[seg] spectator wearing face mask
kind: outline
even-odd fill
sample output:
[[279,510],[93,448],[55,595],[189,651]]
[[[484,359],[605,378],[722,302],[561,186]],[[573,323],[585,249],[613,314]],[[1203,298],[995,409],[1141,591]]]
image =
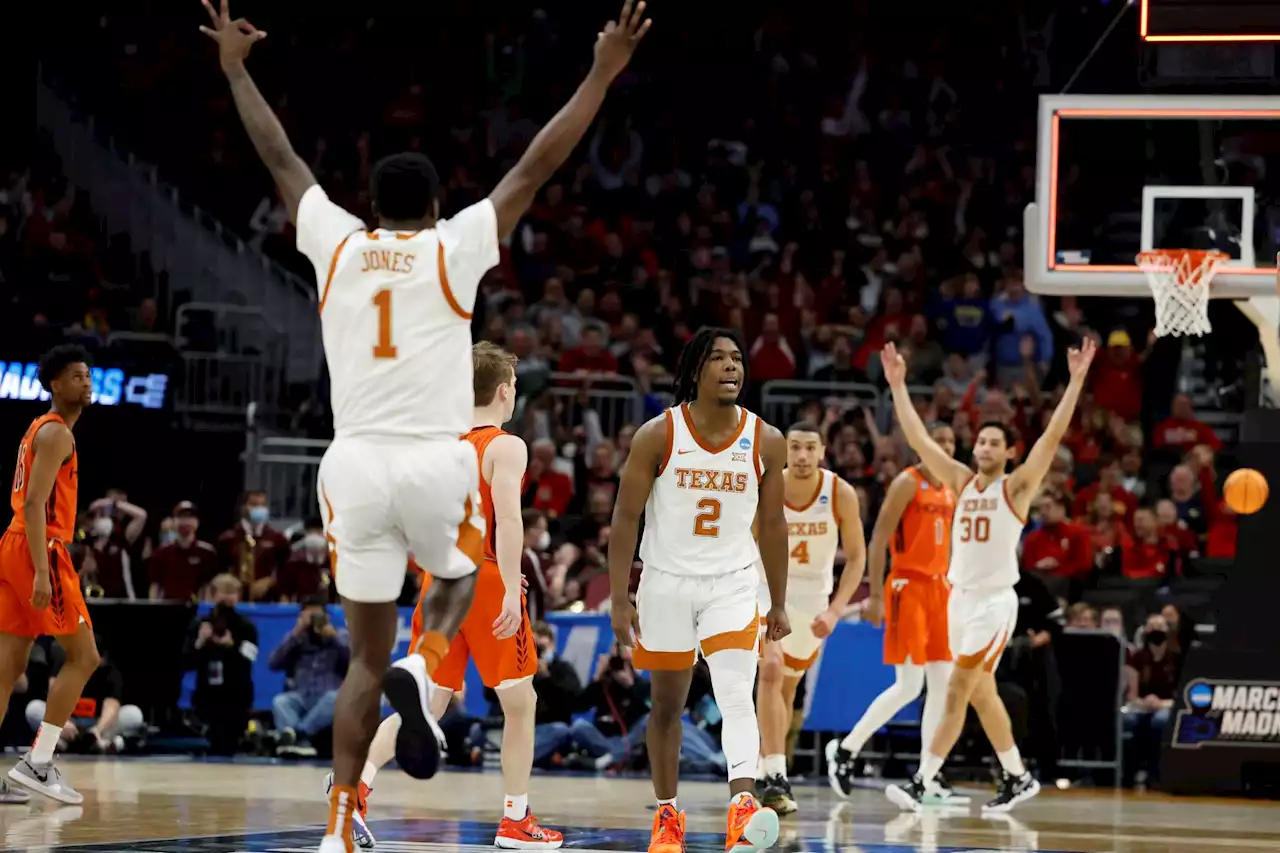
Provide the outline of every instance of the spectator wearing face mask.
[[133,575],[133,561],[132,548],[146,526],[147,512],[128,502],[125,493],[119,490],[109,490],[106,496],[90,504],[83,548],[77,549],[78,567],[86,592],[92,597],[133,600],[137,598]]
[[280,601],[300,601],[320,596],[332,601],[334,591],[332,583],[330,559],[328,544],[323,531],[323,524],[319,518],[313,518],[306,522],[305,531],[294,546],[291,556],[284,566],[279,576],[276,592]]
[[1169,723],[1174,695],[1178,686],[1181,655],[1170,647],[1168,625],[1162,614],[1149,614],[1141,639],[1141,646],[1130,655],[1127,668],[1129,677],[1126,702],[1123,708],[1125,730],[1132,733],[1131,748],[1134,754],[1124,765],[1135,770],[1132,783],[1137,785],[1150,784],[1158,775],[1158,765],[1164,730]]
[[549,589],[548,579],[544,570],[544,561],[550,549],[551,539],[545,515],[536,509],[525,509],[522,513],[522,518],[524,533],[524,546],[521,561],[521,570],[527,584],[527,605],[530,619],[536,622],[545,614]]
[[572,665],[557,655],[555,634],[546,623],[539,621],[534,623],[532,628],[539,657],[538,670],[533,679],[533,686],[538,698],[535,718],[534,765],[546,766],[552,763],[555,756],[567,754],[571,743],[570,726],[573,715],[577,710],[582,687],[576,671]]
[[216,544],[222,569],[245,584],[249,601],[265,600],[276,585],[280,573],[291,552],[291,546],[284,534],[269,524],[270,513],[266,491],[254,490],[246,493],[241,505],[241,519],[237,524],[220,535]]
[[234,755],[245,731],[253,701],[252,666],[258,655],[258,632],[253,623],[237,611],[242,586],[235,576],[223,574],[214,578],[210,585],[214,604],[213,611],[192,621],[183,649],[184,669],[195,671],[196,684],[192,699],[194,714],[204,725],[212,754]]
[[197,507],[191,501],[182,501],[173,510],[173,538],[167,542],[162,532],[162,544],[151,555],[149,566],[150,585],[149,598],[153,600],[193,601],[198,599],[201,591],[218,573],[220,564],[216,550],[210,543],[198,539],[199,519]]

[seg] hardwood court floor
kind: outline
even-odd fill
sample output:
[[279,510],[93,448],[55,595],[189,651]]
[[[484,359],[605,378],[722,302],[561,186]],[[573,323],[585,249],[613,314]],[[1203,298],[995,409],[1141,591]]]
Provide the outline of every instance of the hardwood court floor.
[[[823,786],[797,786],[800,814],[786,819],[778,850],[853,853],[955,852],[987,849],[1084,853],[1251,853],[1280,850],[1280,804],[1093,791],[1047,792],[1019,809],[1012,818],[982,819],[975,807],[932,810],[920,815],[899,813],[876,788],[861,789],[849,803],[842,802]],[[146,853],[312,853],[326,812],[320,791],[324,769],[313,766],[161,760],[65,761],[62,765],[66,777],[86,795],[82,807],[65,807],[39,798],[29,806],[0,806],[0,828],[6,849],[29,850],[142,851]],[[449,773],[423,783],[389,770],[378,777],[368,814],[381,851],[388,853],[492,849],[494,818],[502,799],[498,773]],[[584,851],[645,851],[653,796],[647,779],[538,775],[533,778],[531,802],[545,824],[566,830],[566,847]],[[689,816],[689,850],[698,853],[722,852],[727,795],[724,785],[701,782],[682,785],[681,804]],[[990,791],[976,787],[970,792],[978,804]]]

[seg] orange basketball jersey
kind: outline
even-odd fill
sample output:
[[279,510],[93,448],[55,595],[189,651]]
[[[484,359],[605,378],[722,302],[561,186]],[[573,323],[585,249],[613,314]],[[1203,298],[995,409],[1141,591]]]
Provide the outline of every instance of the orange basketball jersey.
[[948,486],[933,486],[916,467],[908,467],[905,472],[916,481],[916,492],[904,511],[891,542],[891,572],[903,571],[933,576],[943,576],[948,571],[951,527],[956,505],[956,496]]
[[489,444],[499,436],[506,434],[499,426],[479,426],[463,435],[463,439],[474,445],[480,470],[479,487],[481,505],[480,512],[486,523],[483,555],[485,560],[496,562],[496,525],[493,505],[491,484],[484,478],[484,454]]
[[[77,507],[78,467],[78,456],[73,444],[72,452],[69,458],[62,461],[46,509],[47,537],[69,543],[74,539]],[[17,533],[26,533],[26,524],[24,510],[27,489],[35,455],[35,441],[37,433],[44,425],[52,422],[65,424],[61,416],[53,412],[49,412],[32,422],[21,440],[11,494],[11,507],[14,514],[8,529]]]

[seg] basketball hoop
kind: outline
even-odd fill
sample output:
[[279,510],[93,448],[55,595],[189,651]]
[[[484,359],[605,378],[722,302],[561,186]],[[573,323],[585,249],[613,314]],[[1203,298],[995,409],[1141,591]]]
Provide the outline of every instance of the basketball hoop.
[[1155,302],[1156,324],[1155,332],[1156,336],[1204,335],[1212,331],[1207,314],[1210,295],[1210,284],[1218,268],[1230,258],[1226,253],[1214,250],[1165,249],[1143,252],[1137,256],[1137,264],[1146,275]]

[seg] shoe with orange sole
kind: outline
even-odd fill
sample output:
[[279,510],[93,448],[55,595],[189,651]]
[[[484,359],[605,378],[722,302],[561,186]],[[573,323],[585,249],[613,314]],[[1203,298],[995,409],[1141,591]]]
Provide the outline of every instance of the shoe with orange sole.
[[537,819],[531,812],[527,811],[524,820],[516,821],[504,816],[495,835],[495,846],[502,849],[525,850],[535,850],[558,849],[563,845],[563,834],[540,826]]
[[727,821],[726,850],[730,853],[752,853],[764,850],[776,843],[779,835],[779,822],[778,815],[773,809],[761,806],[752,795],[747,794],[730,804]]
[[676,810],[672,805],[660,805],[655,813],[648,853],[685,853],[685,812]]

